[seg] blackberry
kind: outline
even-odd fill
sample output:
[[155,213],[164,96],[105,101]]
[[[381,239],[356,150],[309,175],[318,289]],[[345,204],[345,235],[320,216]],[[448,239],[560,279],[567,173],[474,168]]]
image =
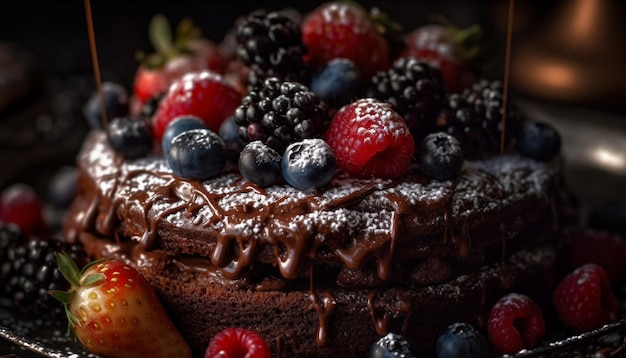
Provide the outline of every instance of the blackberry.
[[312,73],[303,58],[307,51],[303,42],[299,25],[287,15],[279,12],[268,12],[264,10],[258,10],[251,13],[242,21],[238,25],[236,32],[237,48],[236,52],[239,59],[243,61],[245,65],[249,67],[248,80],[248,88],[254,87],[268,77],[276,77],[283,80],[303,83],[308,85]]
[[10,292],[7,283],[9,277],[12,270],[12,262],[6,259],[6,255],[10,248],[18,245],[22,245],[27,242],[27,238],[21,230],[20,227],[15,224],[0,222],[0,290],[0,297],[4,298],[8,298]]
[[234,119],[239,127],[239,135],[244,144],[257,140],[262,142],[282,154],[287,145],[293,142],[321,135],[331,121],[327,105],[313,92],[303,84],[295,82],[283,81],[274,77],[270,77],[250,90],[243,99],[239,107],[235,110]]
[[413,58],[402,57],[395,60],[390,68],[384,71],[380,71],[373,76],[368,87],[368,96],[390,103],[399,114],[403,116],[417,144],[424,137],[433,130],[437,116],[445,103],[445,92],[440,71],[432,66]]
[[52,317],[62,317],[64,313],[63,305],[47,293],[50,290],[68,290],[69,285],[58,269],[54,253],[63,251],[75,260],[80,267],[87,263],[87,256],[80,245],[67,243],[52,239],[42,240],[31,240],[10,246],[2,256],[3,263],[2,270],[3,296],[11,301],[13,306],[25,312]]
[[[469,159],[476,159],[486,155],[500,153],[503,109],[503,87],[500,81],[489,81],[484,79],[473,84],[471,88],[466,88],[463,92],[449,95],[446,108],[441,111],[436,121],[438,130],[444,131],[458,139],[461,145],[465,157]],[[505,141],[506,148],[519,130],[522,119],[521,113],[509,102],[507,110]]]

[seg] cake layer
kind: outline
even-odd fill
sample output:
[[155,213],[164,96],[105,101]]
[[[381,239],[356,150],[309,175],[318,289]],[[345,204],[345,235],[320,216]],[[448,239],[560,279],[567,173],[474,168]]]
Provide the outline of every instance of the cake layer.
[[189,255],[209,258],[224,278],[233,279],[242,278],[252,266],[262,264],[276,268],[282,277],[290,280],[307,276],[306,270],[312,263],[355,271],[373,267],[379,279],[385,281],[397,276],[394,267],[413,268],[433,257],[462,261],[482,257],[484,249],[515,237],[523,228],[556,216],[550,214],[556,200],[561,179],[559,162],[541,163],[510,154],[481,161],[467,161],[459,177],[453,181],[431,181],[416,170],[398,180],[354,179],[338,174],[328,187],[318,192],[302,192],[285,184],[261,188],[246,181],[234,171],[204,182],[182,179],[173,175],[161,155],[126,162],[110,148],[103,133],[95,130],[88,137],[78,158],[80,193],[68,216],[65,231],[70,240],[83,233],[136,241],[144,251],[160,250],[169,255]]

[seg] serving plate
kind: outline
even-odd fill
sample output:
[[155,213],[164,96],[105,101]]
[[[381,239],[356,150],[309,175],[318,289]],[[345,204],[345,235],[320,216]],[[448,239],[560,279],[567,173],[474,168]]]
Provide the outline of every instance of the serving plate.
[[[626,116],[580,108],[544,103],[528,99],[517,99],[516,104],[531,118],[548,122],[554,125],[561,134],[563,142],[563,154],[566,165],[565,177],[568,184],[579,198],[581,206],[581,220],[585,220],[588,212],[598,205],[615,200],[626,202]],[[58,358],[79,357],[95,357],[84,350],[80,344],[67,334],[67,326],[63,320],[53,321],[26,316],[0,305],[0,357],[12,354],[21,358],[52,357]],[[584,351],[595,351],[604,346],[606,356],[613,354],[626,354],[626,320],[622,319],[597,330],[574,336],[553,337],[550,341],[535,349],[518,353],[514,357],[518,358],[555,356],[564,357],[577,355],[584,356]],[[617,291],[622,303],[622,312],[626,312],[626,286]]]

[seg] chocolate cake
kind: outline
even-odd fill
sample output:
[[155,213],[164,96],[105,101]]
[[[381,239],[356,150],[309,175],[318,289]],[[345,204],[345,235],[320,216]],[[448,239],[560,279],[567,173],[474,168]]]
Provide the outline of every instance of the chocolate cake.
[[506,292],[516,290],[542,301],[555,283],[562,184],[560,159],[543,163],[512,153],[466,162],[456,180],[434,181],[414,170],[397,179],[356,179],[339,173],[326,188],[311,194],[282,183],[263,188],[243,179],[233,167],[216,178],[203,181],[181,178],[173,174],[162,155],[152,154],[132,161],[119,156],[110,146],[103,130],[93,130],[85,141],[77,160],[80,192],[67,217],[65,232],[68,240],[79,240],[94,257],[123,258],[140,270],[151,282],[183,334],[199,357],[214,334],[231,325],[257,331],[270,345],[275,355],[309,357],[365,356],[372,343],[389,331],[404,334],[416,352],[432,352],[437,335],[451,323],[464,320],[482,328],[493,303]]

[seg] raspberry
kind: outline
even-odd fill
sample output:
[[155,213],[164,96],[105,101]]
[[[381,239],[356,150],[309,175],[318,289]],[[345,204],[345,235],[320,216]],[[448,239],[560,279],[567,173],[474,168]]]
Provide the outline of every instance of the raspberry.
[[205,354],[205,358],[212,358],[216,357],[227,358],[271,358],[271,352],[266,342],[257,333],[241,328],[227,328],[214,336],[206,350]]
[[25,183],[15,183],[4,189],[0,194],[0,221],[7,223],[17,224],[26,236],[44,236],[48,233],[49,229],[44,217],[42,200],[31,186]]
[[626,252],[626,240],[621,236],[612,232],[589,229],[578,229],[566,232],[567,248],[567,261],[568,267],[572,270],[585,264],[592,263],[602,266],[608,275],[611,283],[616,284],[626,280]]
[[402,116],[395,112],[390,104],[371,98],[364,98],[347,105],[335,114],[328,129],[325,134],[325,139],[336,154],[338,167],[350,174],[357,177],[370,177],[393,178],[403,175],[407,170],[412,160],[415,149],[413,138]]
[[531,348],[538,343],[545,333],[545,321],[540,307],[530,297],[517,293],[511,293],[501,298],[493,307],[490,313],[487,325],[490,340],[497,352],[511,354],[523,349]]
[[597,328],[616,319],[619,312],[619,303],[610,286],[607,273],[601,266],[594,264],[587,264],[578,268],[565,277],[557,286],[553,294],[553,298],[557,314],[561,321],[568,327],[577,331],[586,331]]

